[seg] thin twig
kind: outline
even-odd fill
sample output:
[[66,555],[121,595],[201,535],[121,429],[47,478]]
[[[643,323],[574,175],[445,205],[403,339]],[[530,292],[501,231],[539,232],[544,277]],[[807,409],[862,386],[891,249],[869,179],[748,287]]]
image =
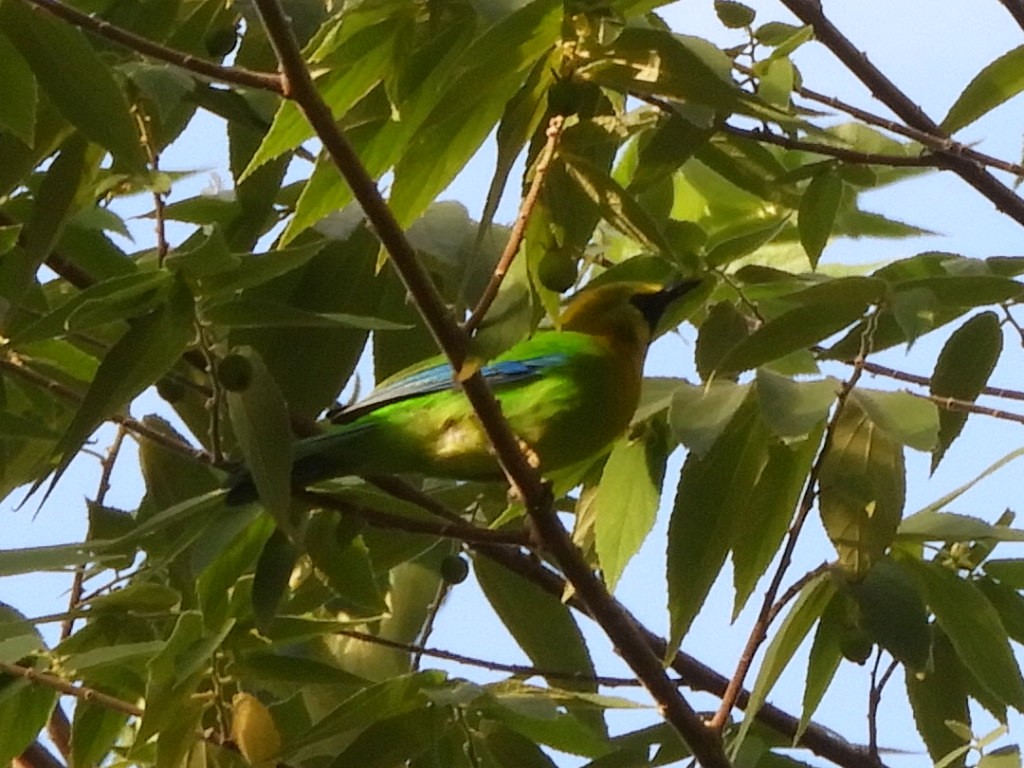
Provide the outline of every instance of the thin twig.
[[454,522],[436,522],[418,519],[391,513],[352,503],[329,493],[310,490],[296,491],[297,497],[320,507],[353,515],[378,528],[430,535],[458,540],[457,541],[525,546],[529,544],[527,533],[481,528],[462,521]]
[[777,617],[784,607],[797,597],[805,586],[827,572],[832,568],[831,564],[826,562],[807,572],[794,582],[775,602],[771,607],[768,616],[769,625]]
[[1024,4],[1019,0],[999,0],[1021,28],[1024,29]]
[[829,144],[792,138],[784,135],[774,133],[764,128],[747,129],[723,123],[719,128],[727,134],[759,142],[777,145],[787,149],[803,151],[833,157],[848,163],[897,167],[935,167],[942,164],[941,159],[929,155],[911,156],[864,152],[854,150]]
[[131,703],[103,693],[89,687],[73,684],[51,674],[37,671],[31,668],[5,662],[0,662],[0,672],[25,679],[30,682],[50,688],[62,694],[74,697],[85,701],[89,701],[108,709],[137,717],[141,717],[143,713],[142,709]]
[[215,81],[283,94],[282,78],[275,73],[259,72],[237,67],[227,67],[169,48],[98,18],[81,12],[57,0],[27,0],[30,4],[93,34],[119,44],[143,55],[166,62]]
[[496,672],[506,673],[521,678],[540,677],[577,682],[585,682],[607,687],[640,687],[640,682],[635,678],[585,674],[577,672],[554,670],[525,665],[508,664],[474,657],[450,651],[428,647],[421,643],[417,644],[404,643],[379,636],[354,630],[342,629],[338,634],[358,640],[410,653],[443,660]]
[[878,731],[877,716],[884,688],[898,665],[897,659],[892,659],[880,679],[877,675],[882,655],[882,649],[878,648],[874,664],[871,671],[867,713],[869,738],[868,750],[875,758],[879,760],[878,741]]
[[523,500],[538,539],[557,562],[580,597],[596,616],[601,626],[658,704],[665,719],[676,729],[705,768],[726,768],[729,764],[719,734],[708,729],[692,706],[682,697],[624,608],[612,596],[584,559],[553,510],[551,495],[501,414],[500,407],[478,370],[462,380],[469,339],[453,319],[398,223],[347,139],[340,131],[314,84],[279,0],[256,0],[256,5],[281,66],[285,86],[284,94],[298,104],[367,216],[441,351],[447,356],[514,490]]
[[501,285],[520,247],[530,216],[538,198],[548,169],[553,158],[564,123],[564,117],[557,115],[551,118],[546,133],[547,141],[538,158],[530,187],[522,202],[514,225],[510,233],[508,240],[489,281],[481,295],[479,300],[463,327],[467,333],[472,333],[478,328],[497,295]]
[[831,445],[835,429],[846,401],[863,372],[862,362],[869,351],[874,324],[868,321],[861,342],[861,350],[856,359],[850,376],[843,384],[837,395],[833,413],[826,428],[820,449],[808,475],[799,507],[789,531],[777,566],[767,589],[759,612],[723,697],[719,708],[711,722],[712,727],[720,729],[727,723],[757,651],[766,638],[773,615],[773,608],[784,576],[789,567],[801,531],[813,507],[822,465]]
[[971,402],[951,397],[939,396],[928,394],[910,393],[917,397],[927,400],[946,410],[978,414],[1001,420],[1024,424],[1024,415],[987,407]]
[[[131,417],[123,414],[116,413],[108,416],[107,420],[122,426],[131,433],[149,440],[203,464],[213,465],[212,459],[207,453],[151,428]],[[70,402],[80,403],[82,399],[78,393],[61,383],[53,380],[25,365],[21,359],[13,356],[9,353],[7,357],[0,357],[0,368],[42,389],[49,391]]]
[[64,764],[59,760],[45,747],[37,741],[31,744],[17,757],[11,761],[11,765],[15,768],[65,768]]
[[[888,107],[909,126],[939,139],[948,138],[936,123],[883,73],[869,61],[865,54],[838,30],[824,14],[819,0],[782,0],[783,4],[804,23],[813,27],[816,39],[827,47],[870,91],[876,98]],[[946,154],[948,167],[981,194],[992,202],[996,208],[1019,223],[1024,224],[1024,200],[993,176],[976,160],[953,153]]]

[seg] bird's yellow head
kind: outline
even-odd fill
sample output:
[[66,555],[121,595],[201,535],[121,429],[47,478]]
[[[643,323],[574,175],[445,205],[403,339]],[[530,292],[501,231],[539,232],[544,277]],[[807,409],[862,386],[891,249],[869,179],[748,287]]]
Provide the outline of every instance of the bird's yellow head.
[[700,285],[700,280],[685,280],[668,287],[656,283],[628,282],[609,283],[592,289],[585,289],[575,296],[560,318],[559,324],[563,329],[606,338],[615,343],[645,349],[653,337],[659,321],[671,304]]

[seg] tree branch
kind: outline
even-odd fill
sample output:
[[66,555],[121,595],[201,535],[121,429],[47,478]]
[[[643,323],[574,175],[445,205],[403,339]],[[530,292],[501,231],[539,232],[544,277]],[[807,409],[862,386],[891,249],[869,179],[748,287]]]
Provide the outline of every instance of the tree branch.
[[[873,94],[909,126],[939,139],[948,139],[935,122],[875,66],[825,16],[818,0],[782,0],[783,4],[803,22],[813,27],[816,39],[826,46]],[[1019,223],[1024,224],[1024,200],[994,177],[976,160],[952,153],[946,155],[948,167],[981,194],[992,202],[996,208]]]
[[103,693],[91,688],[70,683],[49,673],[39,672],[34,669],[15,664],[0,661],[0,673],[22,678],[32,683],[38,684],[53,689],[61,694],[70,696],[95,703],[102,707],[140,718],[144,714],[142,709],[131,703]]
[[593,611],[601,626],[657,702],[666,720],[679,732],[704,768],[723,768],[730,765],[718,734],[709,730],[669,678],[637,628],[587,564],[552,509],[550,493],[501,414],[500,407],[477,370],[467,377],[463,371],[469,339],[455,322],[369,174],[340,130],[316,89],[280,3],[276,0],[256,0],[256,5],[280,63],[284,79],[284,95],[296,101],[365,212],[440,349],[447,356],[511,484],[523,500],[538,539],[558,563],[582,600]]
[[31,5],[91,33],[126,47],[140,54],[174,65],[198,75],[220,82],[283,94],[282,77],[276,74],[258,72],[236,67],[226,67],[164,46],[98,18],[84,13],[57,0],[25,0]]

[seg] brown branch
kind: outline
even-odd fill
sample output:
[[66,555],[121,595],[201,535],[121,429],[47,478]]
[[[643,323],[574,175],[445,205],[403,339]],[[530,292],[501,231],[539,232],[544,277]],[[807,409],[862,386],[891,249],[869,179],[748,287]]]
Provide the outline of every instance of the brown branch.
[[12,760],[11,765],[15,768],[65,768],[64,764],[59,760],[47,749],[36,740],[26,748],[19,756]]
[[773,144],[787,149],[804,151],[831,157],[850,163],[899,167],[936,167],[942,165],[942,159],[927,155],[915,156],[903,156],[887,154],[862,152],[828,144],[792,138],[784,135],[773,133],[765,128],[747,129],[723,123],[719,128],[727,134],[763,143]]
[[[783,4],[803,22],[813,27],[816,39],[827,47],[871,92],[876,98],[887,106],[909,126],[941,140],[948,138],[931,118],[876,67],[825,16],[819,0],[782,0]],[[954,153],[946,153],[947,167],[994,204],[996,208],[1019,223],[1024,224],[1024,200],[993,176],[976,160]]]
[[[207,453],[153,429],[133,418],[122,414],[110,414],[106,420],[120,425],[133,434],[150,440],[164,447],[186,456],[198,462],[213,465],[212,460]],[[9,355],[0,359],[0,369],[12,374],[42,389],[49,391],[70,402],[81,403],[82,397],[72,389],[28,367],[19,358]]]
[[72,684],[58,677],[48,673],[39,672],[34,669],[15,664],[0,661],[0,672],[22,678],[32,683],[41,685],[52,689],[63,695],[71,696],[85,701],[89,701],[105,708],[132,716],[139,717],[143,716],[143,710],[130,702],[125,701],[85,686]]
[[[533,583],[561,601],[567,593],[566,581],[537,558],[514,548],[498,545],[479,544],[470,546],[473,550],[521,577]],[[844,768],[881,768],[881,763],[871,758],[865,747],[853,745],[834,732],[811,722],[802,734],[798,745]],[[684,684],[693,690],[706,692],[719,697],[723,695],[729,682],[727,678],[694,657],[676,649],[670,664]],[[411,502],[444,519],[459,519],[457,515],[435,499],[397,479],[388,479],[377,486],[400,499]],[[793,740],[799,730],[800,723],[797,718],[766,702],[755,716],[760,723]],[[666,641],[646,628],[630,615],[649,646],[658,658],[665,658],[668,653]],[[575,595],[566,600],[567,605],[593,620],[593,614]],[[736,703],[742,710],[749,699],[749,692],[742,689]],[[375,484],[385,479],[373,478]]]
[[341,629],[336,633],[358,640],[410,653],[430,657],[496,672],[507,673],[521,678],[542,677],[548,679],[595,683],[600,686],[613,687],[638,687],[642,684],[636,678],[595,675],[588,675],[582,673],[547,669],[526,665],[519,665],[496,662],[441,649],[431,648],[421,644],[403,643],[360,631]]
[[98,18],[84,13],[57,0],[25,0],[37,9],[41,9],[75,26],[146,56],[169,63],[215,81],[283,94],[282,77],[276,74],[259,72],[237,67],[227,67],[169,48]]
[[317,506],[355,516],[375,527],[454,539],[469,543],[501,544],[515,546],[528,546],[530,538],[524,533],[480,528],[460,520],[440,523],[395,514],[348,502],[330,493],[310,490],[296,491],[297,497]]
[[1024,415],[978,405],[972,402],[951,397],[939,396],[928,394],[910,393],[917,397],[928,400],[934,403],[939,407],[947,410],[984,415],[993,418],[1024,424]]
[[835,429],[846,401],[864,371],[861,363],[869,350],[870,338],[875,324],[869,321],[862,337],[860,353],[855,361],[854,369],[837,394],[835,408],[826,428],[820,449],[808,475],[802,498],[793,522],[790,527],[779,561],[763,599],[761,607],[721,702],[720,706],[711,722],[711,727],[724,728],[737,701],[745,679],[757,651],[766,638],[768,630],[776,612],[773,608],[785,574],[791,563],[798,538],[814,504],[821,467],[830,447]]
[[287,18],[278,0],[256,0],[256,5],[281,66],[285,86],[283,95],[296,101],[365,212],[440,349],[447,356],[515,491],[523,500],[538,540],[554,557],[582,600],[593,612],[601,626],[657,702],[666,720],[678,731],[704,768],[723,768],[729,764],[719,735],[709,729],[667,676],[659,659],[653,654],[640,631],[587,564],[552,509],[550,491],[524,453],[500,411],[500,407],[477,370],[463,380],[468,338],[454,321],[395,218],[347,139],[337,127],[330,111],[315,88]]
[[64,759],[71,758],[71,724],[62,706],[58,700],[47,723],[46,730],[49,737]]
[[868,711],[869,751],[877,760],[879,755],[877,737],[878,733],[877,722],[878,709],[880,705],[883,691],[885,687],[898,665],[897,660],[893,658],[879,680],[878,675],[878,670],[882,654],[881,647],[877,652],[875,661],[871,673],[871,681],[868,699]]
[[1024,29],[1024,4],[1019,0],[999,0],[1021,28]]
[[564,123],[564,117],[557,115],[551,118],[546,133],[547,141],[538,158],[530,188],[523,200],[508,240],[490,279],[473,311],[463,326],[465,331],[471,334],[478,328],[496,297],[503,281],[519,249],[530,216],[538,198],[550,163],[554,156]]

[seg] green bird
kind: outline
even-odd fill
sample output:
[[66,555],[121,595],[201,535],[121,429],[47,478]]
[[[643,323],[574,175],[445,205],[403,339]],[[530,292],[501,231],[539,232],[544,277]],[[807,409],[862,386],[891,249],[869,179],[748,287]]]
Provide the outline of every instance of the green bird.
[[[598,455],[627,429],[638,403],[646,353],[659,321],[670,304],[700,285],[700,280],[690,280],[665,288],[655,284],[628,282],[606,284],[579,292],[560,316],[557,330],[544,330],[513,346],[479,370],[498,400],[510,427],[535,457],[543,474],[553,473]],[[466,397],[460,392],[452,368],[445,358],[433,358],[385,380],[365,399],[339,412],[327,433],[298,441],[294,447],[293,485],[300,488],[329,478],[353,475],[416,473],[431,477],[476,480],[501,478],[501,472],[487,437]],[[250,477],[237,480],[229,500],[242,501],[256,497]]]

